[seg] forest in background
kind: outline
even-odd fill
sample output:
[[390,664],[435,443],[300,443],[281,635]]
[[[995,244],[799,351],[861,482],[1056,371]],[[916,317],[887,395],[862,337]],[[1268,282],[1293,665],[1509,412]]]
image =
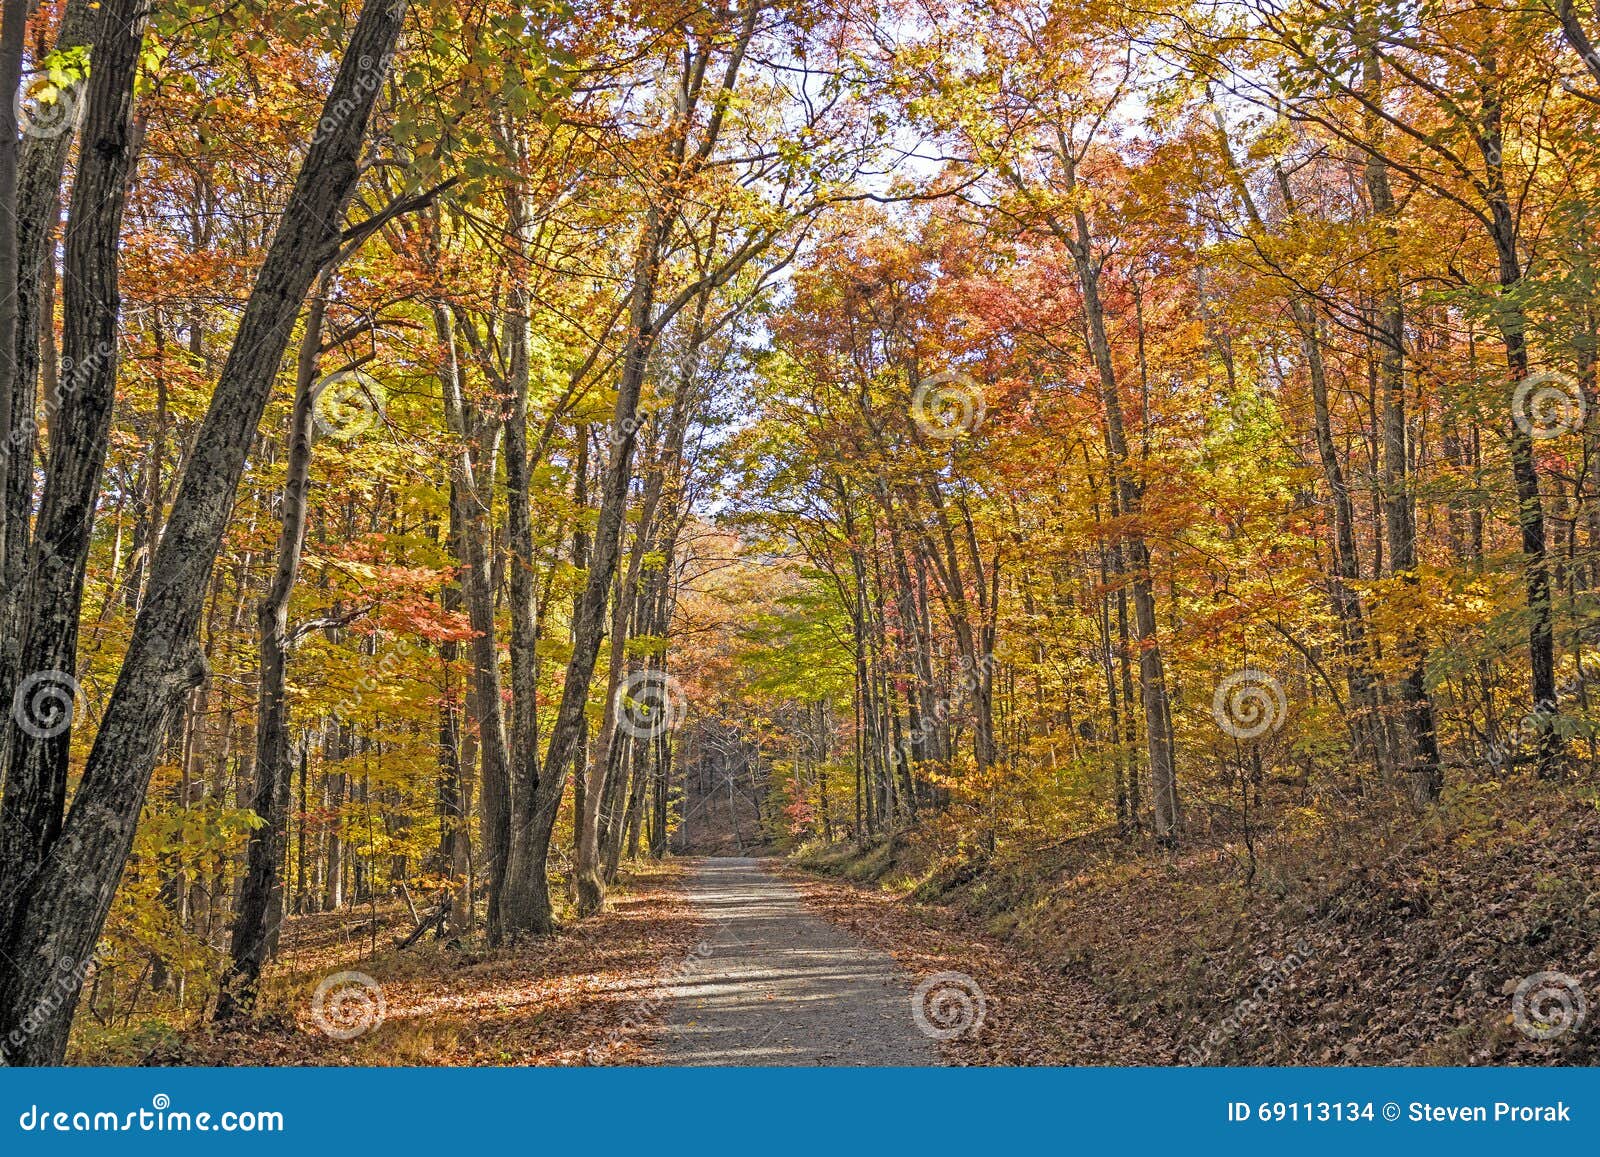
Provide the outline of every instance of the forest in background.
[[626,861],[706,846],[695,825],[718,808],[717,849],[839,847],[892,861],[934,890],[1026,874],[1089,847],[1098,873],[1153,872],[1280,893],[1325,871],[1322,851],[1445,839],[1539,861],[1522,884],[1568,908],[1568,931],[1536,940],[1592,988],[1596,907],[1582,832],[1595,807],[1598,535],[1600,13],[1569,0],[1166,3],[858,0],[635,3],[366,0],[362,3],[5,0],[0,38],[0,467],[0,1037],[7,1063],[60,1063],[79,1030],[249,1020],[289,919],[403,902],[418,929],[498,952],[597,916]]

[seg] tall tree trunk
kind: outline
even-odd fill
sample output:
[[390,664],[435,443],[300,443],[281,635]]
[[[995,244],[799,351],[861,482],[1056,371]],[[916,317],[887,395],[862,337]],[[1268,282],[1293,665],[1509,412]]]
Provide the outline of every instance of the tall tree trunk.
[[[1376,687],[1367,653],[1365,612],[1354,586],[1360,580],[1360,562],[1354,529],[1354,511],[1345,471],[1334,436],[1321,324],[1313,304],[1301,298],[1294,288],[1289,299],[1289,306],[1306,360],[1313,410],[1312,430],[1333,513],[1332,572],[1330,576],[1330,600],[1341,625],[1347,687],[1350,701],[1352,732],[1380,775],[1386,771],[1387,753],[1382,722],[1378,715]],[[1217,113],[1218,141],[1230,174],[1253,228],[1264,230],[1264,224],[1248,186],[1236,167],[1225,126]],[[1296,199],[1286,171],[1275,162],[1274,175],[1286,209],[1297,212]]]
[[1347,687],[1350,698],[1353,730],[1381,773],[1386,764],[1384,733],[1377,711],[1377,695],[1367,654],[1365,613],[1354,585],[1360,578],[1360,566],[1354,531],[1354,513],[1344,469],[1334,440],[1326,370],[1318,318],[1309,306],[1296,300],[1292,307],[1307,359],[1313,407],[1313,430],[1319,458],[1328,487],[1333,511],[1333,573],[1330,577],[1331,601],[1342,628]]
[[[1086,210],[1077,202],[1060,217],[1050,208],[1042,209],[1045,226],[1070,254],[1083,302],[1087,343],[1097,372],[1106,419],[1106,446],[1120,511],[1129,521],[1126,543],[1139,656],[1140,687],[1144,708],[1151,779],[1154,826],[1157,839],[1170,844],[1178,839],[1181,825],[1173,731],[1163,655],[1157,632],[1157,620],[1148,546],[1142,529],[1142,486],[1131,473],[1118,383],[1107,330],[1101,291],[1102,258],[1096,255],[1094,237]],[[1055,151],[1070,193],[1078,191],[1077,160],[1066,140],[1061,140]],[[1019,173],[1007,174],[1021,192],[1029,192]]]
[[[1409,453],[1405,398],[1404,309],[1397,253],[1396,209],[1385,162],[1375,153],[1368,153],[1364,178],[1383,242],[1379,255],[1380,282],[1376,305],[1375,331],[1379,350],[1382,397],[1382,480],[1390,574],[1402,581],[1412,594],[1417,591],[1415,511],[1409,476]],[[1442,785],[1432,703],[1425,686],[1426,651],[1419,629],[1406,629],[1396,643],[1406,665],[1397,690],[1409,749],[1406,762],[1413,796],[1419,804],[1437,801]],[[1375,49],[1368,51],[1366,66],[1369,95],[1376,101],[1382,88],[1379,57]]]
[[[585,733],[585,705],[605,626],[607,599],[621,550],[642,388],[658,334],[690,302],[719,288],[771,243],[744,244],[712,274],[656,309],[661,268],[682,204],[682,190],[709,161],[720,137],[746,53],[757,28],[763,4],[753,2],[736,14],[738,29],[722,46],[728,54],[719,83],[703,88],[714,45],[709,37],[692,39],[683,56],[682,96],[668,127],[666,152],[660,167],[664,196],[647,208],[633,262],[627,324],[611,437],[611,457],[601,475],[601,500],[590,567],[574,623],[574,651],[567,668],[561,703],[547,751],[538,804],[538,826],[552,827],[567,768]],[[580,912],[594,910],[604,901],[598,861],[599,812],[608,760],[591,759],[578,817],[576,880]],[[692,141],[695,105],[705,98],[710,107],[698,141]]]
[[[438,710],[439,794],[440,836],[439,851],[440,867],[451,883],[451,906],[447,920],[450,931],[469,931],[472,924],[472,896],[470,888],[470,838],[461,735],[461,708],[456,696],[457,684],[452,668],[458,658],[459,644],[451,639],[440,644],[441,688]],[[445,613],[458,613],[461,601],[459,584],[451,582],[445,586],[441,601]]]
[[[0,1038],[29,1021],[37,1028],[11,1056],[20,1063],[56,1063],[63,1057],[81,986],[61,984],[60,960],[86,960],[103,925],[130,849],[161,737],[181,696],[205,677],[195,636],[207,588],[246,458],[301,305],[318,271],[338,251],[345,208],[357,182],[359,150],[404,20],[406,0],[366,0],[281,221],[241,318],[235,341],[194,444],[151,573],[148,589],[70,813],[33,874],[16,879],[20,895],[0,934]],[[132,83],[147,5],[137,0],[107,0],[96,40],[85,141],[73,203],[100,205],[98,213],[75,214],[68,232],[69,282],[90,272],[76,267],[103,245],[99,269],[115,265],[116,220],[105,222],[107,197],[119,204],[125,187]],[[114,352],[116,313],[98,309],[94,334],[68,333],[85,356],[103,342]],[[101,273],[99,300],[115,302],[114,281]],[[59,452],[69,466],[84,450],[65,439]],[[93,238],[78,231],[97,220]]]
[[308,496],[312,452],[313,402],[329,289],[326,273],[308,311],[297,364],[296,385],[288,438],[288,463],[282,495],[282,520],[272,583],[259,609],[260,645],[256,763],[257,783],[252,809],[262,822],[250,835],[246,856],[246,872],[231,933],[230,959],[218,997],[214,1018],[221,1022],[254,1007],[261,970],[266,962],[273,913],[283,905],[274,903],[288,831],[290,788],[293,771],[288,693],[288,613],[291,594],[299,574],[309,509]]
[[[149,9],[148,0],[122,0],[104,5],[96,33],[83,149],[67,226],[63,299],[65,356],[72,368],[64,373],[64,401],[53,423],[51,462],[29,556],[22,614],[12,626],[22,639],[6,700],[21,705],[0,721],[6,732],[5,798],[0,803],[0,877],[24,886],[40,871],[62,831],[66,802],[69,751],[78,690],[75,678],[81,603],[100,481],[108,451],[115,391],[120,304],[118,245],[132,159],[130,136],[134,82]],[[23,904],[22,887],[13,887],[0,900],[0,932],[15,931],[13,917]],[[0,962],[0,994],[11,969]],[[202,599],[208,582],[201,580],[196,593]]]
[[[511,623],[510,656],[513,697],[510,754],[510,828],[507,866],[499,915],[504,929],[526,931],[542,921],[540,892],[545,870],[543,857],[531,854],[530,842],[539,839],[533,820],[539,777],[536,725],[538,670],[534,577],[534,541],[531,517],[532,500],[528,441],[529,339],[529,303],[524,274],[519,269],[509,293],[508,382],[511,409],[506,425],[506,482],[511,573],[510,578]],[[521,189],[514,185],[507,188],[508,229],[520,261],[526,249],[527,213]]]
[[[619,762],[613,757],[618,720],[617,692],[625,677],[638,669],[637,659],[630,663],[625,653],[630,613],[637,617],[648,616],[652,595],[640,589],[642,566],[647,553],[664,545],[657,541],[657,525],[663,521],[661,507],[669,470],[674,470],[681,457],[688,423],[708,297],[701,296],[681,373],[671,404],[670,421],[657,449],[658,455],[645,480],[633,542],[612,613],[607,695],[601,731],[594,749],[595,779],[585,792],[585,806],[580,815],[575,871],[580,915],[591,915],[603,904],[605,878],[615,873],[603,865],[602,828],[621,817],[607,814],[606,808],[621,796],[624,785],[617,783]],[[599,786],[598,801],[589,793]]]
[[[322,911],[338,911],[345,906],[346,847],[343,838],[343,810],[347,795],[347,775],[343,770],[326,775],[324,787],[324,810],[327,816],[325,883],[322,902]],[[347,725],[334,716],[329,720],[325,755],[341,762],[351,754]]]
[[483,858],[480,870],[488,879],[487,936],[491,945],[499,945],[504,934],[499,909],[508,866],[511,837],[510,752],[506,733],[494,615],[494,584],[489,557],[489,506],[499,425],[491,419],[474,420],[465,403],[463,375],[450,316],[441,305],[434,310],[435,328],[445,352],[446,363],[440,372],[446,418],[459,441],[451,462],[451,538],[454,554],[462,566],[461,583],[473,636],[471,647],[473,666],[473,713],[476,720],[482,769],[480,804]]
[[[1527,416],[1513,413],[1508,432],[1525,570],[1525,585],[1529,619],[1530,689],[1534,717],[1538,720],[1537,763],[1540,774],[1549,778],[1561,773],[1562,743],[1553,721],[1558,705],[1555,681],[1553,612],[1540,482]],[[1503,159],[1504,137],[1499,97],[1487,87],[1481,94],[1482,128],[1479,144],[1487,165],[1484,198],[1490,214],[1490,233],[1496,250],[1499,292],[1495,305],[1495,321],[1504,343],[1506,360],[1513,389],[1528,378],[1531,370],[1527,341],[1528,319],[1521,295],[1523,277],[1516,215],[1506,186]],[[1487,61],[1484,76],[1494,76],[1493,61]]]
[[[545,934],[554,926],[544,862],[566,778],[583,727],[588,695],[604,631],[610,591],[619,558],[638,423],[637,411],[655,335],[654,302],[664,225],[659,208],[650,209],[641,237],[633,274],[627,338],[611,428],[611,453],[600,474],[600,505],[589,566],[573,625],[573,651],[566,669],[561,700],[535,794],[529,837],[521,851],[538,862],[513,864],[512,870],[525,874],[533,890],[520,931]],[[602,786],[591,771],[580,824],[597,824]],[[598,890],[597,877],[587,881]],[[586,826],[579,841],[588,840]],[[580,871],[580,889],[586,886]]]
[[[13,428],[13,411],[21,407],[17,367],[18,300],[20,257],[18,236],[20,127],[18,114],[21,73],[28,19],[33,7],[33,0],[5,0],[0,7],[0,436],[9,435]],[[0,545],[5,542],[12,513],[6,504],[0,501]]]
[[[55,246],[64,169],[75,136],[72,124],[63,124],[59,132],[28,136],[22,147],[15,211],[17,240],[15,376],[12,380],[9,423],[0,427],[0,500],[6,508],[0,540],[0,701],[11,704],[17,675],[33,507],[37,393],[42,377],[47,411],[52,417],[64,402],[52,355],[47,357],[44,349],[54,350],[53,302],[56,277]],[[56,47],[59,51],[90,44],[101,12],[95,0],[69,0],[62,16]],[[5,739],[0,736],[0,781],[6,765]]]
[[[574,487],[573,499],[575,510],[586,511],[589,503],[589,461],[591,433],[588,424],[580,424],[575,433],[576,444],[573,465]],[[586,775],[589,741],[587,721],[585,716],[574,744],[571,771],[573,778],[573,814],[578,817],[586,813]],[[573,531],[569,558],[576,572],[587,571],[590,540],[583,517],[578,517]],[[574,637],[583,595],[580,588],[573,593],[568,636],[570,643]],[[582,840],[581,825],[574,824],[573,855],[577,855],[577,845]]]
[[1092,252],[1087,217],[1078,210],[1072,254],[1084,303],[1091,354],[1100,380],[1106,420],[1106,437],[1120,512],[1131,521],[1126,546],[1137,643],[1140,691],[1144,706],[1155,834],[1164,843],[1178,839],[1181,818],[1176,780],[1174,746],[1163,656],[1157,633],[1157,620],[1149,551],[1139,520],[1142,513],[1142,486],[1132,476],[1118,388],[1101,302],[1099,265]]

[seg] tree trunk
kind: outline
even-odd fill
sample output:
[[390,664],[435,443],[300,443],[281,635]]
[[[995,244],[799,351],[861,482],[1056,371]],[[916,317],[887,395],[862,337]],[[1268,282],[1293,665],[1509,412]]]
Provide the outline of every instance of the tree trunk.
[[[45,349],[54,350],[53,304],[56,273],[54,241],[58,226],[63,175],[75,133],[65,125],[59,133],[29,136],[23,144],[17,194],[16,353],[9,424],[0,426],[0,500],[6,508],[0,540],[0,698],[9,705],[14,692],[31,533],[30,519],[33,509],[37,389],[43,380],[47,412],[53,417],[64,401],[52,357],[45,357]],[[90,44],[101,12],[95,0],[69,0],[62,17],[56,48],[67,49]],[[0,737],[0,780],[4,780],[4,739]]]
[[[1378,154],[1368,152],[1364,180],[1383,242],[1379,252],[1380,280],[1374,330],[1379,347],[1382,396],[1382,479],[1390,573],[1414,593],[1417,589],[1415,511],[1410,485],[1404,373],[1404,312],[1400,270],[1395,256],[1399,246],[1395,203],[1390,187],[1387,165]],[[1397,690],[1409,749],[1406,762],[1413,796],[1419,804],[1436,801],[1442,788],[1433,707],[1425,686],[1426,649],[1418,630],[1404,630],[1396,644],[1406,666]],[[1371,101],[1381,100],[1382,80],[1380,58],[1375,45],[1367,49],[1364,78]]]
[[1163,657],[1157,634],[1157,620],[1148,547],[1138,521],[1141,515],[1142,486],[1132,477],[1121,409],[1121,401],[1106,330],[1099,286],[1100,270],[1090,251],[1090,236],[1086,218],[1080,210],[1076,215],[1076,236],[1072,251],[1084,303],[1091,352],[1101,384],[1106,421],[1106,439],[1121,513],[1132,521],[1126,542],[1138,653],[1140,690],[1144,707],[1151,782],[1154,827],[1157,838],[1168,843],[1178,839],[1181,817],[1176,782],[1172,731]]
[[[630,618],[653,618],[653,600],[660,594],[653,579],[640,591],[642,565],[647,551],[664,549],[670,558],[673,544],[657,542],[657,527],[672,516],[661,510],[669,470],[675,470],[681,456],[691,408],[696,363],[703,337],[706,296],[701,297],[692,334],[688,340],[684,371],[679,377],[670,410],[670,421],[644,485],[633,543],[612,614],[607,696],[600,735],[594,749],[595,780],[588,785],[579,819],[576,872],[579,916],[592,914],[603,904],[605,879],[614,877],[616,857],[600,846],[614,834],[606,826],[622,820],[613,810],[624,789],[613,752],[617,743],[617,692],[625,676],[638,671],[637,660],[628,661],[625,651]],[[598,782],[598,804],[593,793]]]
[[[118,247],[132,155],[130,143],[134,80],[148,12],[148,0],[119,0],[104,6],[96,35],[83,149],[66,232],[64,310],[64,401],[52,425],[52,455],[22,590],[22,611],[11,626],[22,639],[11,685],[0,688],[19,708],[5,716],[5,795],[0,804],[0,877],[25,885],[40,870],[62,830],[66,803],[69,751],[78,690],[75,678],[81,603],[100,482],[108,449],[115,392],[120,305]],[[0,903],[0,933],[11,929],[13,915],[24,903],[20,888],[8,888]],[[0,962],[0,993],[10,969]],[[202,599],[208,582],[202,579],[195,594]]]
[[476,421],[466,407],[463,391],[463,376],[450,317],[442,306],[435,308],[435,328],[447,355],[440,374],[447,420],[460,442],[451,464],[451,543],[462,569],[463,594],[473,632],[473,712],[477,724],[482,773],[480,815],[483,862],[479,867],[488,879],[487,935],[490,945],[499,945],[503,933],[500,905],[508,865],[511,836],[510,793],[510,755],[506,733],[494,620],[494,589],[489,558],[488,494],[493,480],[497,425],[487,419]]
[[[506,489],[510,553],[512,728],[510,747],[510,824],[508,856],[499,915],[504,928],[519,933],[540,923],[540,885],[532,878],[545,876],[544,858],[530,854],[529,842],[539,839],[532,822],[540,773],[537,746],[537,701],[538,667],[534,580],[534,541],[531,517],[531,468],[527,438],[529,374],[529,303],[523,277],[516,277],[509,292],[508,379],[511,409],[506,425]],[[527,218],[521,189],[513,185],[506,190],[509,231],[521,259],[526,244]]]
[[215,1019],[221,1022],[254,1007],[260,973],[266,961],[274,909],[283,910],[274,902],[288,831],[290,788],[293,771],[287,686],[289,601],[299,573],[307,523],[313,424],[313,401],[329,287],[326,274],[310,306],[300,347],[290,428],[287,470],[282,496],[282,521],[273,580],[259,610],[260,640],[256,769],[258,778],[252,809],[263,822],[250,835],[246,856],[246,871],[231,935],[230,961],[218,995]]
[[[635,263],[627,340],[612,421],[610,457],[600,474],[600,506],[589,567],[573,623],[573,652],[567,666],[561,700],[534,799],[529,836],[520,849],[530,862],[513,863],[512,870],[525,875],[532,889],[521,931],[545,934],[554,926],[544,862],[565,782],[582,731],[589,690],[605,628],[607,606],[620,552],[638,423],[637,413],[651,348],[654,343],[654,300],[663,227],[659,209],[650,209]],[[597,908],[602,897],[597,872],[579,873],[580,909],[587,903]],[[585,796],[586,823],[596,824],[602,786],[591,777]],[[586,826],[580,834],[580,848],[588,838]]]
[[[205,676],[195,636],[210,578],[246,458],[299,309],[319,269],[338,252],[344,210],[358,179],[357,163],[370,112],[386,74],[406,11],[406,0],[366,0],[289,201],[241,318],[235,341],[192,449],[151,573],[148,589],[71,811],[37,873],[19,881],[20,898],[0,935],[0,952],[7,963],[0,989],[0,1037],[8,1036],[31,1017],[37,1028],[11,1056],[22,1063],[60,1062],[82,984],[62,985],[61,960],[86,960],[101,929],[129,852],[161,737],[181,695]],[[133,0],[104,3],[91,76],[86,142],[73,201],[102,205],[124,189],[132,79],[147,5]],[[86,251],[106,244],[114,262],[116,230],[104,227],[105,208],[78,221],[99,220],[93,241],[69,225],[69,286]],[[96,336],[108,343],[115,339],[115,313]]]
[[[1554,672],[1553,610],[1540,485],[1531,429],[1526,427],[1526,416],[1511,415],[1509,442],[1525,566],[1525,587],[1529,616],[1530,690],[1534,717],[1538,720],[1537,763],[1540,775],[1551,778],[1562,770],[1562,742],[1553,723],[1558,706]],[[1505,182],[1502,154],[1504,143],[1498,97],[1486,89],[1482,96],[1483,126],[1480,144],[1486,163],[1485,202],[1490,212],[1491,232],[1497,255],[1499,294],[1494,317],[1505,347],[1505,356],[1513,389],[1529,377],[1531,367],[1527,345],[1528,318],[1520,296],[1523,273],[1519,252],[1517,223]]]
[[[0,9],[0,435],[9,435],[13,428],[13,410],[22,407],[17,370],[18,300],[20,258],[18,233],[19,122],[19,91],[28,20],[34,0],[5,0]],[[8,524],[13,515],[7,504],[0,502],[0,545],[6,541]],[[31,417],[31,394],[29,390],[29,412]]]

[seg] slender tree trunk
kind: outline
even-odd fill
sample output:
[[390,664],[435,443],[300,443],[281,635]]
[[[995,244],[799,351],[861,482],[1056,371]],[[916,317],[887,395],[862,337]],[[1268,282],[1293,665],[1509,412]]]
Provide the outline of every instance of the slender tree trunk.
[[[1354,528],[1354,512],[1345,470],[1334,438],[1326,364],[1324,357],[1321,325],[1312,304],[1291,295],[1289,305],[1306,359],[1313,408],[1313,434],[1333,513],[1332,573],[1330,577],[1330,600],[1341,624],[1347,684],[1352,715],[1352,730],[1380,773],[1385,774],[1388,762],[1384,728],[1377,713],[1377,693],[1367,652],[1365,612],[1353,585],[1360,580],[1360,563]],[[1224,126],[1218,121],[1219,136],[1228,166],[1254,228],[1265,228],[1256,206],[1234,164]],[[1294,212],[1296,201],[1289,180],[1281,166],[1274,165],[1274,172],[1285,206]]]
[[218,997],[214,1018],[221,1022],[254,1007],[261,970],[266,962],[273,912],[281,909],[279,877],[288,831],[290,788],[293,771],[288,693],[288,615],[290,598],[299,574],[309,510],[308,497],[312,451],[313,404],[329,285],[326,273],[308,311],[297,364],[296,387],[290,424],[287,470],[282,496],[282,520],[272,583],[259,609],[260,641],[256,769],[258,778],[252,809],[263,824],[252,831],[247,847],[245,877],[231,934],[230,959]]
[[[1526,417],[1513,414],[1508,433],[1525,569],[1525,588],[1529,614],[1530,696],[1539,726],[1537,738],[1537,764],[1540,775],[1552,778],[1562,771],[1562,741],[1553,723],[1558,703],[1555,681],[1553,618],[1549,567],[1538,466],[1534,456],[1532,431],[1526,427]],[[1486,89],[1482,95],[1482,130],[1480,144],[1486,163],[1485,202],[1490,212],[1492,237],[1497,255],[1499,293],[1494,317],[1505,347],[1505,356],[1513,389],[1528,378],[1531,370],[1527,343],[1528,317],[1520,295],[1523,279],[1517,222],[1505,181],[1503,162],[1504,139],[1498,95]]]
[[[327,814],[325,884],[322,903],[322,911],[338,911],[344,907],[346,900],[345,882],[346,870],[345,843],[343,839],[343,811],[347,795],[347,777],[345,772],[339,771],[326,775],[324,787],[324,809]],[[335,717],[329,720],[325,754],[333,760],[341,762],[351,754],[346,725]]]
[[[587,510],[589,502],[589,460],[591,432],[588,424],[580,424],[575,432],[574,475],[574,507],[580,511]],[[570,771],[573,778],[573,815],[578,817],[584,816],[586,805],[586,774],[589,744],[588,725],[585,716],[573,749],[573,759]],[[587,570],[590,544],[584,517],[576,520],[571,542],[570,559],[575,570],[582,572]],[[569,627],[569,643],[573,638],[583,596],[580,588],[573,594]],[[577,856],[577,846],[582,840],[581,824],[574,823],[573,854]]]
[[[1386,291],[1380,301],[1378,322],[1384,401],[1383,418],[1385,521],[1390,573],[1414,591],[1417,586],[1414,508],[1410,491],[1403,374],[1403,355],[1395,345],[1404,340],[1401,306],[1398,292]],[[1406,665],[1397,690],[1409,750],[1406,763],[1414,797],[1420,804],[1436,800],[1442,787],[1432,705],[1425,686],[1425,648],[1417,630],[1403,630],[1396,644]]]
[[[1405,397],[1404,316],[1395,205],[1386,164],[1376,153],[1368,153],[1364,180],[1383,242],[1378,260],[1380,281],[1376,304],[1376,337],[1379,348],[1382,398],[1383,490],[1390,573],[1414,593],[1417,589],[1415,507],[1409,479],[1409,452]],[[1409,748],[1407,761],[1412,793],[1418,804],[1436,801],[1442,786],[1433,710],[1425,685],[1426,649],[1418,629],[1403,630],[1396,644],[1405,666],[1397,691]],[[1369,99],[1381,100],[1382,82],[1380,58],[1375,46],[1367,51],[1365,68]]]
[[[508,854],[500,912],[501,925],[515,933],[535,928],[542,920],[545,862],[530,846],[539,840],[535,819],[540,772],[537,747],[537,701],[538,667],[534,579],[534,540],[531,517],[531,467],[527,436],[529,375],[529,303],[523,276],[518,276],[510,292],[508,373],[511,409],[506,425],[506,480],[511,573],[510,578],[511,626],[510,653],[513,697],[510,754],[510,826]],[[526,245],[527,215],[520,187],[507,189],[508,230],[517,245],[519,261]]]
[[[458,658],[459,644],[447,639],[440,646],[442,692],[439,703],[439,760],[440,866],[451,882],[451,904],[448,926],[451,931],[470,931],[473,919],[469,864],[470,858],[470,839],[461,735],[462,712],[456,696],[457,684],[452,668]],[[449,613],[459,611],[461,596],[458,583],[446,584],[441,602],[443,610]]]
[[1105,325],[1099,285],[1099,269],[1091,253],[1087,219],[1078,212],[1073,256],[1083,297],[1091,351],[1101,383],[1106,420],[1107,447],[1112,466],[1120,511],[1133,522],[1125,543],[1128,564],[1139,660],[1140,691],[1144,706],[1155,834],[1166,843],[1178,839],[1181,819],[1175,772],[1175,757],[1163,655],[1158,639],[1156,610],[1149,551],[1138,521],[1141,516],[1142,488],[1131,475],[1118,386]]
[[[658,525],[671,519],[670,509],[664,517],[661,507],[669,470],[674,470],[681,458],[689,418],[707,300],[702,295],[671,407],[669,425],[657,448],[658,455],[645,480],[633,543],[612,613],[607,693],[601,732],[594,750],[595,779],[589,784],[580,816],[575,870],[579,915],[591,915],[603,904],[605,876],[615,876],[614,864],[606,871],[602,861],[616,858],[604,856],[602,829],[622,817],[606,814],[607,801],[614,803],[622,792],[612,754],[616,739],[618,709],[617,692],[624,678],[637,670],[637,660],[630,664],[625,653],[630,613],[648,615],[657,588],[652,580],[647,591],[640,591],[642,565],[648,551],[663,549],[658,539]],[[598,805],[594,793],[597,783],[600,789]],[[671,543],[664,544],[670,557]]]
[[[65,166],[75,135],[69,124],[55,134],[31,135],[23,143],[15,209],[17,238],[15,375],[11,387],[12,404],[8,423],[0,427],[0,500],[6,508],[0,540],[0,693],[0,702],[11,703],[17,674],[33,506],[37,391],[43,377],[47,415],[53,417],[64,401],[55,368],[53,310],[56,275],[55,247]],[[90,44],[100,13],[96,0],[68,0],[60,25],[56,47],[63,50]],[[0,781],[6,765],[5,741],[0,737]]]
[[[589,690],[604,633],[609,596],[619,557],[638,425],[638,406],[655,336],[653,314],[663,226],[659,209],[651,208],[641,239],[633,276],[627,340],[611,429],[611,453],[600,475],[600,506],[588,571],[574,621],[573,654],[568,662],[561,701],[543,764],[550,772],[540,778],[530,853],[547,850],[567,772],[580,738]],[[590,828],[597,833],[602,784],[591,773],[585,796],[579,847],[598,848]],[[551,911],[542,862],[518,870],[538,871],[538,891],[526,931],[542,933],[551,930]],[[592,861],[578,872],[581,911],[587,899],[591,911],[603,896]]]
[[463,595],[474,634],[471,645],[473,664],[473,712],[477,724],[482,773],[480,816],[484,862],[479,867],[488,880],[487,935],[490,945],[498,945],[504,936],[499,907],[508,868],[511,837],[510,790],[510,755],[506,731],[494,618],[494,586],[489,557],[488,494],[493,479],[497,425],[491,420],[474,421],[464,401],[463,376],[451,321],[443,306],[435,308],[435,327],[447,356],[440,373],[447,419],[460,442],[452,462],[451,501],[451,537],[454,554],[462,564]]

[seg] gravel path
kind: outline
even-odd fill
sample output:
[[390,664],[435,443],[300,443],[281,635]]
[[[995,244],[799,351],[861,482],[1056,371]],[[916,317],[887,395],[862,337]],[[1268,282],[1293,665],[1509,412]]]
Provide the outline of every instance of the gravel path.
[[938,1065],[935,1042],[918,1031],[911,1012],[912,980],[898,971],[891,957],[861,944],[806,910],[796,889],[767,872],[756,859],[718,858],[693,861],[689,900],[710,925],[701,944],[673,971],[662,1060],[672,1065]]

